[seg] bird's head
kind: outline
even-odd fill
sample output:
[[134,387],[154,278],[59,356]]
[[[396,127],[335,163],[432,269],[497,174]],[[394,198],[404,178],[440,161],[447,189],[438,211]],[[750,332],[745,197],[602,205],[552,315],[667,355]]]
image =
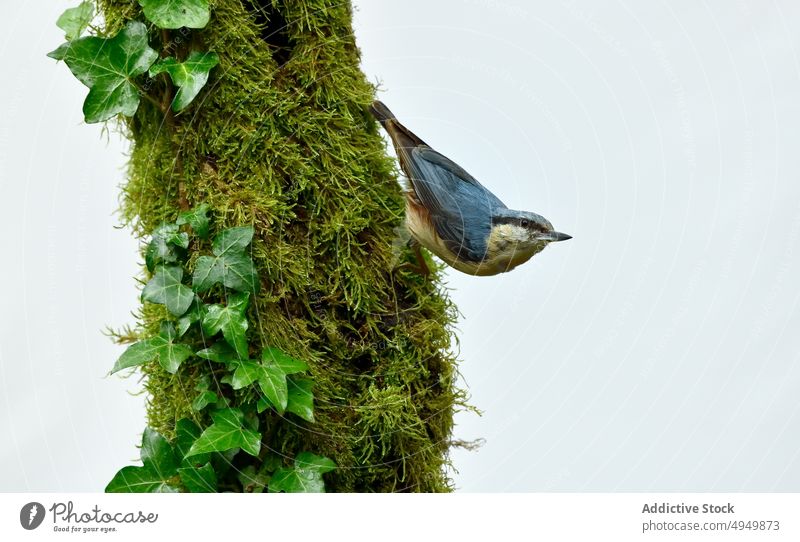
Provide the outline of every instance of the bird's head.
[[531,212],[508,209],[497,209],[492,220],[492,230],[505,240],[516,244],[518,248],[537,248],[541,251],[548,243],[571,239],[570,235],[555,231],[552,224],[542,216]]

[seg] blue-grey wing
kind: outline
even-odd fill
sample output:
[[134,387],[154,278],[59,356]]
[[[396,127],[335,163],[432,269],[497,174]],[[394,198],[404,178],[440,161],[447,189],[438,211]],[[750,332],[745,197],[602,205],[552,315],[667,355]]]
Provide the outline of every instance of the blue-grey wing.
[[417,197],[429,212],[434,228],[449,249],[464,259],[472,261],[481,261],[485,256],[487,240],[491,230],[492,218],[496,209],[506,208],[502,201],[493,194],[462,168],[446,157],[427,146],[419,146],[414,148],[407,154],[410,179]]

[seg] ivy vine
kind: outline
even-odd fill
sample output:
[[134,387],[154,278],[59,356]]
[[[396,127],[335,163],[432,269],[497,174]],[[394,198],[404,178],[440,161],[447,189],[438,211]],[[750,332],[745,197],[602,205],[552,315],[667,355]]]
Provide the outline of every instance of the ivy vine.
[[[172,375],[194,364],[211,363],[212,372],[196,379],[191,407],[205,426],[187,418],[178,420],[171,441],[149,426],[144,430],[141,447],[141,466],[127,466],[118,471],[106,488],[106,492],[214,492],[222,489],[217,483],[232,467],[232,461],[239,452],[258,458],[258,466],[248,465],[237,476],[245,492],[321,492],[325,489],[323,475],[337,468],[331,459],[304,450],[293,458],[281,458],[262,446],[259,417],[266,411],[314,422],[313,382],[307,364],[274,347],[263,348],[256,356],[247,338],[248,308],[260,285],[255,265],[248,251],[254,232],[251,226],[233,227],[214,233],[207,204],[190,208],[181,188],[179,205],[183,211],[175,221],[157,227],[143,253],[149,278],[142,290],[142,302],[165,306],[158,332],[129,345],[113,366],[111,373],[155,363]],[[210,19],[208,0],[138,0],[145,20],[131,20],[112,37],[94,25],[96,6],[89,0],[65,11],[56,23],[65,33],[66,42],[47,55],[66,64],[75,77],[90,89],[82,107],[86,123],[104,122],[118,115],[134,116],[142,98],[149,100],[172,122],[172,114],[186,109],[200,93],[220,58],[214,52],[183,48],[174,52],[169,30],[186,28],[203,29]],[[167,78],[169,92],[159,101],[147,93],[156,77]],[[159,30],[157,44],[149,41],[153,26]]]
[[[105,489],[109,492],[216,492],[218,468],[228,468],[233,455],[241,452],[263,459],[258,415],[269,409],[281,415],[291,414],[309,422],[314,422],[313,380],[307,375],[309,365],[274,347],[266,347],[252,360],[247,337],[250,296],[258,291],[259,284],[252,259],[247,251],[253,236],[253,228],[248,226],[223,229],[210,240],[210,254],[198,255],[190,271],[191,253],[189,249],[208,245],[211,231],[208,205],[201,205],[180,215],[176,222],[163,224],[154,231],[144,251],[146,267],[151,274],[142,291],[142,301],[165,306],[166,311],[158,334],[131,344],[114,364],[111,373],[156,361],[167,373],[176,374],[185,363],[211,362],[215,366],[213,374],[199,378],[192,403],[192,409],[211,418],[211,424],[202,429],[191,419],[178,420],[175,439],[171,442],[151,428],[145,428],[141,450],[142,466],[128,466],[120,470]],[[289,468],[280,461],[263,461],[260,472],[250,472],[245,488],[275,491],[324,491],[323,474],[336,468],[331,460],[306,451],[298,454]],[[230,408],[230,400],[239,394],[240,408]]]
[[[149,44],[147,27],[142,21],[130,21],[115,36],[105,37],[100,30],[92,26],[96,11],[93,2],[85,1],[76,7],[68,9],[59,17],[57,24],[65,33],[66,42],[47,55],[52,58],[64,62],[79,81],[90,89],[82,107],[86,123],[104,122],[119,114],[130,117],[137,111],[142,96],[152,101],[161,111],[170,106],[175,113],[185,109],[195,98],[206,84],[210,72],[220,61],[214,52],[192,50],[187,52],[183,62],[170,55],[159,59],[159,52]],[[207,0],[138,0],[146,19],[162,31],[162,55],[169,51],[169,30],[183,28],[205,28],[210,16]],[[164,73],[177,90],[170,103],[159,103],[146,92],[149,87],[148,78],[155,78]],[[95,35],[81,37],[84,32],[91,27]]]

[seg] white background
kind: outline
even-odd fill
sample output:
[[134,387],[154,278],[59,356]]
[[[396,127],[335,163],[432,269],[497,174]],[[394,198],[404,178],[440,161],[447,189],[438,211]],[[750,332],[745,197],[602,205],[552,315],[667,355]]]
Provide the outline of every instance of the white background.
[[[357,1],[356,32],[367,75],[382,86],[381,98],[423,139],[467,169],[511,206],[541,213],[575,239],[551,246],[533,261],[506,275],[478,279],[452,271],[448,282],[460,310],[461,371],[482,416],[459,414],[455,438],[487,440],[479,452],[454,451],[457,487],[469,491],[613,490],[800,491],[800,313],[798,309],[800,218],[800,3],[788,1],[512,1],[470,0]],[[125,393],[138,389],[135,380],[103,377],[121,351],[100,333],[104,327],[132,323],[136,300],[137,248],[128,231],[115,229],[118,187],[124,181],[125,143],[83,123],[80,108],[87,89],[44,54],[62,42],[54,19],[73,2],[4,1],[0,23],[0,228],[2,301],[0,319],[0,491],[99,491],[119,467],[133,462],[144,419],[144,398]]]

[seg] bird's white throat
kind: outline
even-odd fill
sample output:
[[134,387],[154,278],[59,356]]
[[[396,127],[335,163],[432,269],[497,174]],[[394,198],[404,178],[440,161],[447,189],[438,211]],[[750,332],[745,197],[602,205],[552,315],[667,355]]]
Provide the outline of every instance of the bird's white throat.
[[494,227],[488,239],[486,257],[483,265],[508,271],[525,262],[545,248],[546,243],[533,238],[529,230],[513,224],[502,224]]

